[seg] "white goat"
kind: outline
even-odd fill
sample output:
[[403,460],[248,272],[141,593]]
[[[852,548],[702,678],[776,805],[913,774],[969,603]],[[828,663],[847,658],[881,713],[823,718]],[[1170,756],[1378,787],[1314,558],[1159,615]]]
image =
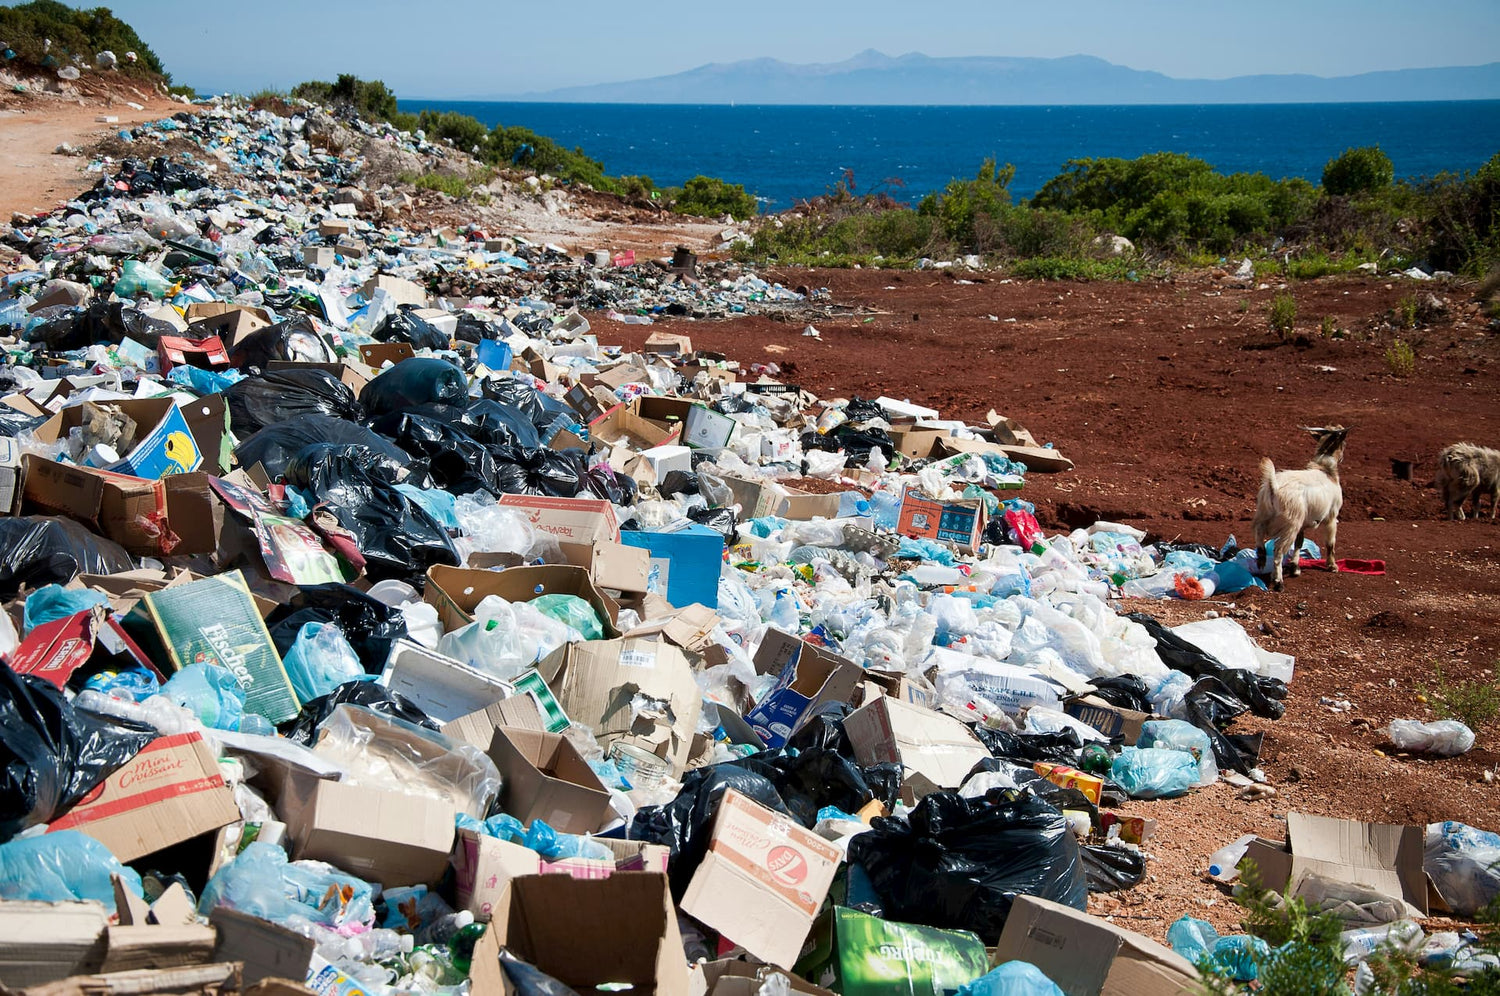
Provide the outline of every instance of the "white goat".
[[1307,531],[1322,525],[1326,532],[1326,556],[1329,571],[1337,572],[1336,553],[1337,518],[1344,500],[1338,473],[1348,429],[1340,426],[1307,429],[1318,441],[1314,456],[1304,470],[1278,472],[1269,458],[1262,458],[1261,481],[1253,526],[1259,567],[1264,572],[1267,557],[1265,541],[1271,538],[1274,561],[1273,586],[1276,591],[1283,590],[1283,562],[1289,554],[1292,559],[1291,575],[1300,576],[1300,551]]
[[1450,520],[1465,518],[1464,504],[1472,497],[1474,518],[1479,519],[1481,499],[1487,494],[1490,499],[1490,519],[1494,522],[1500,502],[1500,451],[1467,443],[1456,443],[1445,448],[1439,453],[1436,484],[1444,499],[1447,515]]

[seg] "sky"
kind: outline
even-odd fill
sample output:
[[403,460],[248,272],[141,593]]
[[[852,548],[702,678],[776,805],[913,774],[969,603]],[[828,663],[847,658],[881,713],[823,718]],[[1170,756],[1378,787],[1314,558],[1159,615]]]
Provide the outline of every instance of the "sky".
[[178,81],[206,92],[284,89],[306,79],[330,79],[342,71],[386,82],[400,97],[456,99],[519,94],[561,87],[667,75],[710,63],[769,57],[791,62],[838,62],[868,48],[895,55],[916,51],[931,56],[1096,56],[1118,64],[1182,78],[1216,78],[1259,73],[1308,73],[1330,77],[1386,69],[1471,65],[1500,61],[1500,0],[1257,0],[1230,5],[1193,0],[1069,0],[1064,4],[1009,0],[904,0],[761,0],[751,3],[710,0],[675,4],[585,0],[256,0],[252,3],[193,0],[93,0],[73,6],[104,4],[137,29]]

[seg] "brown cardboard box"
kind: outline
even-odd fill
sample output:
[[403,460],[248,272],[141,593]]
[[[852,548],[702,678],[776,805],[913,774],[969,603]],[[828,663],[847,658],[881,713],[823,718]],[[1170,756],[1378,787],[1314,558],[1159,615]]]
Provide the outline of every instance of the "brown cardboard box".
[[64,515],[89,525],[136,555],[154,556],[214,553],[224,516],[210,493],[208,475],[200,472],[174,475],[158,481],[50,461],[33,454],[25,455],[25,500],[31,507],[47,513]]
[[781,747],[809,716],[826,702],[851,702],[865,673],[863,668],[844,657],[775,629],[767,629],[753,662],[758,674],[777,674],[780,680],[744,717],[768,747]]
[[210,922],[219,932],[214,954],[215,960],[243,962],[243,982],[249,986],[265,978],[304,980],[312,963],[316,944],[312,939],[269,921],[223,906],[216,906],[210,914]]
[[654,332],[645,340],[643,351],[648,354],[654,354],[676,356],[688,354],[693,352],[690,336],[660,332]]
[[1112,739],[1120,738],[1124,745],[1134,745],[1138,740],[1144,722],[1149,720],[1151,714],[1114,705],[1095,695],[1074,696],[1065,701],[1063,708],[1065,713],[1087,724]]
[[646,419],[630,408],[622,404],[612,409],[602,417],[589,424],[590,437],[613,447],[620,444],[634,450],[644,450],[670,443],[680,436],[680,428],[668,429],[659,424]]
[[635,403],[635,411],[640,417],[661,425],[669,430],[682,428],[695,405],[691,399],[651,396],[640,397]]
[[189,305],[185,311],[190,333],[194,335],[216,335],[229,347],[233,348],[238,342],[254,331],[272,324],[270,315],[265,309],[231,305],[224,302],[201,302]]
[[610,808],[610,793],[566,736],[539,731],[503,727],[495,729],[487,752],[502,777],[501,810],[528,825],[539,818],[558,831],[571,834],[592,834],[602,827]]
[[498,505],[518,511],[537,530],[553,535],[559,542],[584,545],[599,542],[617,542],[619,538],[619,526],[613,504],[605,500],[586,498],[568,498],[526,495],[502,495],[498,500]]
[[376,290],[383,290],[398,305],[408,304],[424,309],[428,303],[428,296],[424,287],[410,280],[388,274],[378,274],[368,279],[361,290],[367,299],[372,299]]
[[[644,637],[573,643],[558,649],[541,663],[538,669],[570,719],[590,728],[606,751],[618,743],[658,756],[678,775],[685,769],[701,710],[701,695],[687,655],[669,642]],[[637,715],[631,703],[637,693],[667,703],[667,708]]]
[[1072,461],[1064,457],[1054,449],[1036,446],[1011,445],[951,437],[938,441],[937,454],[944,457],[968,453],[992,453],[1024,463],[1029,470],[1046,473],[1062,472],[1072,470],[1074,466]]
[[952,717],[887,696],[880,696],[847,716],[843,727],[861,767],[884,762],[899,762],[908,774],[919,773],[941,788],[957,789],[976,763],[991,755],[964,723]]
[[666,872],[670,853],[667,847],[645,842],[595,838],[615,854],[610,861],[570,858],[548,863],[535,852],[519,844],[494,838],[472,830],[459,830],[451,860],[454,871],[455,897],[459,908],[469,910],[481,921],[490,919],[496,903],[504,899],[511,881],[522,876],[542,874],[564,874],[583,879],[604,878],[618,871]]
[[10,991],[38,985],[77,975],[84,975],[97,971],[103,962],[107,945],[106,930],[110,915],[99,902],[68,902],[0,901],[0,983]]
[[1424,868],[1424,827],[1389,825],[1289,812],[1287,816],[1287,839],[1284,845],[1260,839],[1251,843],[1245,856],[1255,862],[1263,884],[1288,896],[1305,895],[1313,876],[1379,893],[1405,909],[1397,911],[1404,916],[1426,917],[1429,911],[1428,883]]
[[546,721],[536,699],[527,694],[516,694],[475,711],[444,723],[440,731],[451,740],[469,744],[481,750],[488,750],[496,730],[502,726],[546,733]]
[[437,883],[446,868],[454,837],[456,811],[452,805],[434,798],[321,779],[293,771],[285,781],[277,813],[285,822],[294,860],[321,860],[387,887]]
[[706,996],[757,996],[763,983],[773,976],[779,976],[787,981],[789,989],[804,996],[833,996],[831,991],[815,985],[794,974],[788,974],[767,966],[757,965],[739,959],[722,959],[711,962],[700,962],[694,966],[694,989],[701,987]]
[[964,552],[977,553],[983,537],[986,518],[986,506],[984,500],[966,499],[938,501],[909,488],[903,495],[898,515],[897,531],[900,535],[915,538],[923,538],[952,543]]
[[437,608],[445,630],[451,630],[474,621],[473,610],[486,595],[495,594],[510,602],[529,601],[545,593],[560,593],[576,595],[589,602],[599,616],[607,638],[620,636],[614,622],[618,617],[618,605],[595,586],[587,569],[570,565],[519,567],[497,572],[436,565],[428,569],[424,599]]
[[398,364],[403,360],[415,357],[415,351],[409,343],[401,342],[365,344],[359,346],[360,361],[373,369],[380,370],[387,362]]
[[68,811],[50,824],[48,832],[74,828],[104,843],[119,860],[128,862],[217,829],[242,818],[233,796],[219,772],[215,755],[197,732],[164,736],[152,741]]
[[931,456],[936,445],[940,439],[948,438],[949,434],[945,429],[913,427],[895,428],[888,431],[897,452],[914,459],[924,459]]
[[295,369],[319,369],[329,373],[351,389],[357,397],[377,372],[362,364],[356,364],[345,362],[329,363],[278,360],[269,360],[266,366],[268,371]]
[[564,875],[529,875],[512,880],[507,899],[497,904],[492,922],[498,940],[518,957],[579,992],[589,992],[606,983],[627,983],[637,992],[659,996],[690,996],[687,963],[665,874],[622,871],[600,880],[580,880]]
[[1162,944],[1072,908],[1040,898],[1017,895],[995,951],[993,963],[999,965],[1016,959],[1033,964],[1070,996],[1180,996],[1198,992],[1198,974],[1190,962]]
[[715,929],[760,959],[790,970],[799,953],[842,859],[838,848],[787,818],[768,809],[731,789],[720,800],[707,854],[694,873],[680,905],[683,911]]
[[586,569],[597,587],[625,593],[645,593],[648,589],[650,576],[651,558],[648,550],[619,543],[598,541],[592,544],[558,543],[566,563]]

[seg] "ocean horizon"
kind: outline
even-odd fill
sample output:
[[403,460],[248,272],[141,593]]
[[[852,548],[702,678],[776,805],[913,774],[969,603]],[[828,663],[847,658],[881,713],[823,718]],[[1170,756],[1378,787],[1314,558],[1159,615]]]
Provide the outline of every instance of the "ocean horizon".
[[487,125],[523,126],[601,161],[611,175],[648,175],[660,186],[675,186],[700,173],[745,185],[770,212],[791,208],[800,200],[826,193],[850,170],[858,193],[883,190],[900,200],[914,202],[957,178],[971,178],[986,157],[1017,167],[1010,190],[1017,201],[1031,196],[1071,158],[1134,157],[1163,150],[1201,157],[1222,172],[1262,172],[1274,178],[1301,177],[1318,183],[1325,163],[1348,147],[1380,145],[1393,161],[1397,178],[1414,179],[1475,170],[1500,150],[1500,101],[1298,104],[975,106],[749,105],[615,104],[400,100],[402,111],[440,110],[470,114]]

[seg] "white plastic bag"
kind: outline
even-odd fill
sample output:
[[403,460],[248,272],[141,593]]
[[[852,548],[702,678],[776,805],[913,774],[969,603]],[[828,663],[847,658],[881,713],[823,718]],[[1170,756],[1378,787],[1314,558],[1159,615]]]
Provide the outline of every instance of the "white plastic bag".
[[1416,720],[1395,719],[1391,722],[1387,732],[1392,743],[1399,749],[1448,757],[1465,753],[1473,747],[1475,740],[1474,733],[1464,724],[1455,720],[1444,720],[1424,723]]

